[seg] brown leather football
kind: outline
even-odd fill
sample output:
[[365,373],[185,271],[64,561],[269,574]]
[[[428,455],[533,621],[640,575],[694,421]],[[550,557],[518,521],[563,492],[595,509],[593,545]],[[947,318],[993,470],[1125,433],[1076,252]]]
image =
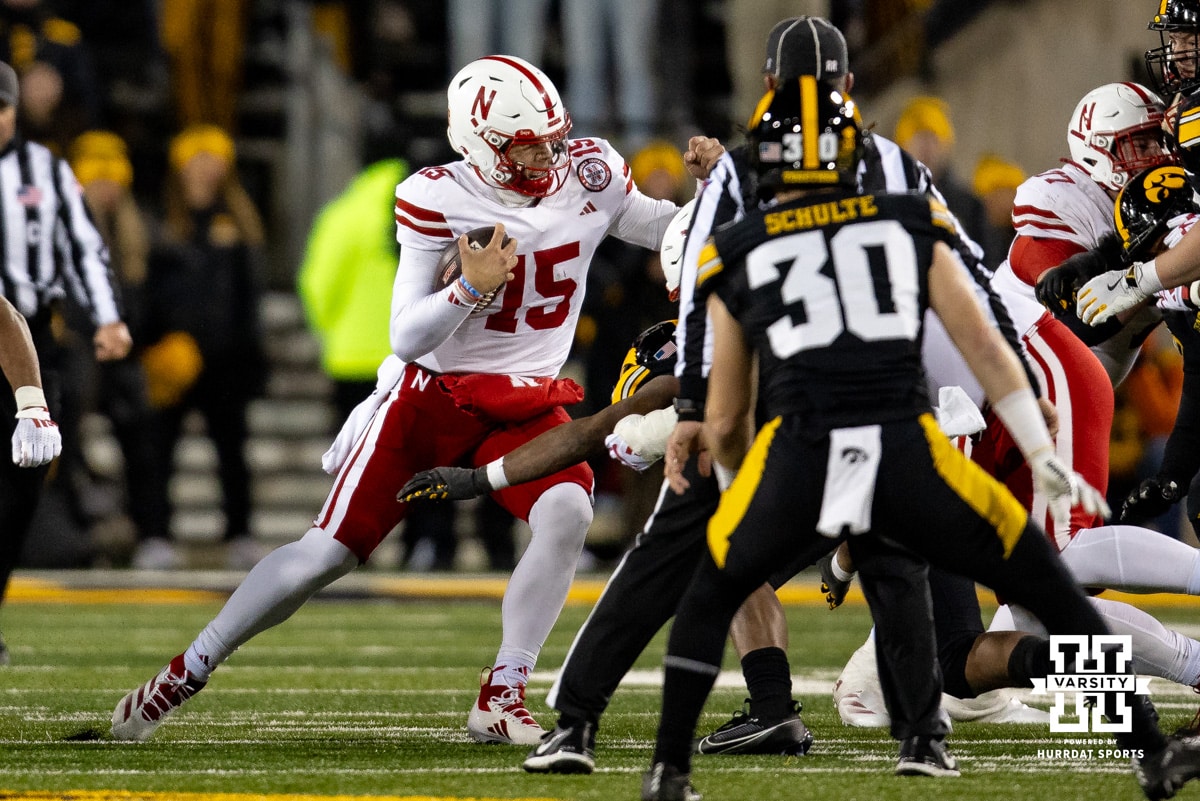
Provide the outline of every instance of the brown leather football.
[[[458,249],[458,236],[445,247],[440,256],[435,274],[433,290],[439,291],[458,279],[462,271],[461,259]],[[467,232],[468,240],[473,250],[481,250],[490,242],[494,231],[494,227],[481,227]],[[477,305],[477,309],[485,308],[493,301],[499,289],[485,294],[483,299]],[[512,239],[505,234],[504,245]]]

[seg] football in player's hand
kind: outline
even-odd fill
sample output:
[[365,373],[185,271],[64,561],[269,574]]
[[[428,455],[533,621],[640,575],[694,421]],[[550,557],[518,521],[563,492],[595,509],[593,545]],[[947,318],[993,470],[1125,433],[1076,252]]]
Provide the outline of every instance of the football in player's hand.
[[[438,292],[457,280],[462,273],[461,259],[458,247],[458,236],[442,250],[436,270],[433,289]],[[494,232],[494,227],[481,227],[467,232],[468,241],[472,250],[481,250],[489,244]],[[499,288],[485,294],[482,300],[478,302],[476,309],[486,308],[494,299]],[[506,235],[502,244],[507,244],[512,239]]]

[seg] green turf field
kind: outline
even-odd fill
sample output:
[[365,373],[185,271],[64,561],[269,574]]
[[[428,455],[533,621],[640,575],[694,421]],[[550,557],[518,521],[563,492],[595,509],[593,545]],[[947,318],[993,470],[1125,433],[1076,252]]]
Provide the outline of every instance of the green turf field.
[[[534,776],[520,770],[525,749],[471,744],[465,732],[465,714],[476,693],[479,669],[493,657],[499,638],[499,603],[488,601],[316,600],[283,625],[250,642],[149,744],[125,744],[107,740],[108,719],[117,700],[186,646],[219,607],[215,602],[138,604],[17,602],[5,605],[0,622],[13,653],[13,666],[0,669],[0,791],[0,798],[162,799],[197,793],[532,799],[634,799],[648,763],[660,693],[651,683],[620,689],[597,737],[597,773],[587,777]],[[1038,749],[1063,748],[1067,735],[1051,734],[1045,726],[958,725],[952,741],[965,775],[958,779],[893,778],[895,747],[884,731],[845,728],[837,719],[826,688],[869,628],[865,606],[851,605],[833,612],[812,604],[789,607],[793,669],[816,744],[807,758],[705,757],[696,759],[693,780],[706,799],[818,799],[822,801],[909,799],[1056,800],[1141,798],[1125,761],[1098,758],[1067,761],[1038,758]],[[530,690],[530,708],[545,726],[554,720],[544,703],[550,672],[557,668],[588,606],[570,605],[547,644]],[[1156,700],[1169,728],[1187,721],[1195,710],[1195,697],[1156,681]],[[717,689],[702,724],[715,727],[742,703],[742,689]],[[1155,610],[1196,635],[1194,608]],[[637,666],[651,670],[661,661],[661,635]],[[1188,787],[1179,797],[1200,799],[1200,787]],[[83,789],[127,792],[70,795]]]

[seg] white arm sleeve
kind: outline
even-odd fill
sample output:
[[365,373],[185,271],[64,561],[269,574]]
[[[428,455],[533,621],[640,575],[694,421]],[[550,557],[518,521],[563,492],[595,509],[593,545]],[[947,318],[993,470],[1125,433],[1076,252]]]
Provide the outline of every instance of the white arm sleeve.
[[641,193],[635,186],[626,198],[621,211],[616,217],[609,229],[608,233],[624,241],[654,250],[659,250],[669,223],[679,208],[670,200],[654,200]]
[[442,344],[469,315],[471,308],[458,305],[451,300],[453,292],[451,286],[435,293],[430,292],[440,252],[401,247],[399,266],[394,283],[391,311],[390,341],[393,352],[404,362],[413,362]]

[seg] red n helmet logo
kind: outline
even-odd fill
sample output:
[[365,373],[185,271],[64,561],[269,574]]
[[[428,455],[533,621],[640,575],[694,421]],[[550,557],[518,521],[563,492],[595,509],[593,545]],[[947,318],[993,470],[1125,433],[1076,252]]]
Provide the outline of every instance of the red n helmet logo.
[[1080,113],[1078,122],[1078,126],[1081,131],[1088,132],[1092,131],[1092,121],[1096,105],[1094,102],[1084,106],[1080,109]]
[[472,106],[472,115],[477,116],[483,120],[487,120],[491,106],[496,96],[497,92],[493,89],[485,100],[485,88],[481,85]]

